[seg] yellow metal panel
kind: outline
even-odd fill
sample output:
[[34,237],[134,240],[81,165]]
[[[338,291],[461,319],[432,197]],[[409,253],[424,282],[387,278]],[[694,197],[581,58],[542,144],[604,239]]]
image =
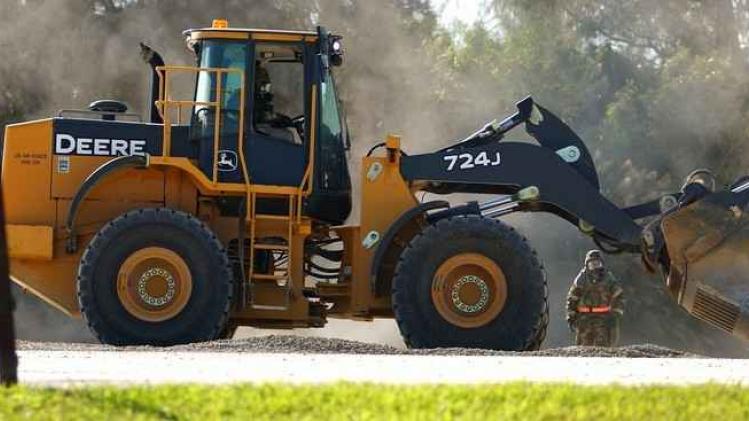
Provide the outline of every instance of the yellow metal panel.
[[191,39],[195,40],[202,39],[249,39],[250,35],[248,32],[235,31],[227,30],[215,30],[211,31],[199,31],[190,33]]
[[[113,173],[102,180],[89,194],[85,199],[90,200],[118,200],[141,201],[162,201],[164,197],[164,177],[163,172],[155,170],[131,169],[130,170]],[[104,158],[85,156],[68,156],[69,164],[69,171],[65,173],[53,171],[52,178],[51,194],[53,198],[61,198],[68,199],[73,197],[81,186],[86,178],[97,168],[113,158]],[[54,160],[59,159],[58,155],[54,156]]]
[[53,256],[53,228],[49,226],[7,225],[6,230],[9,258],[24,258],[29,259],[52,260]]
[[395,135],[388,135],[386,139],[386,148],[389,149],[396,150],[400,149],[400,145],[401,139],[399,136]]
[[382,238],[393,223],[402,213],[418,204],[406,181],[402,177],[398,163],[398,159],[391,159],[384,157],[364,157],[362,165],[362,192],[361,225],[358,232],[359,236],[352,246],[358,249],[354,254],[353,269],[354,278],[352,293],[353,304],[352,309],[353,313],[365,311],[373,304],[369,286],[369,270],[376,246],[367,249],[363,244],[363,240],[372,233],[376,233],[378,237]]
[[[152,202],[108,200],[91,200],[84,202],[80,208],[76,221],[76,232],[80,235],[92,234],[97,232],[104,224],[121,215],[131,210],[143,208],[163,207],[163,202]],[[70,207],[71,200],[67,199],[59,199],[58,204],[57,223],[55,239],[64,239],[68,237],[67,233],[64,226]],[[80,247],[85,247],[85,243],[79,242]]]
[[252,33],[252,40],[265,41],[293,42],[303,41],[306,37],[304,35],[296,34],[269,33],[268,33]]
[[310,43],[317,42],[318,37],[314,32],[269,30],[255,29],[245,29],[237,28],[219,29],[208,28],[200,30],[194,30],[189,32],[191,40],[210,39],[251,39],[263,41],[296,42],[302,41]]
[[2,176],[2,186],[7,224],[28,225],[54,225],[55,211],[55,203],[50,197],[50,177],[52,162],[51,156],[52,134],[52,119],[37,121],[6,126],[3,147]]
[[[80,312],[77,300],[76,277],[78,265],[83,248],[74,254],[66,254],[65,249],[65,239],[57,239],[54,244],[54,259],[49,261],[10,258],[10,271],[11,279],[26,291],[29,291],[57,309],[71,316],[78,316]],[[89,242],[92,236],[86,236],[85,242]]]
[[176,157],[162,157],[154,156],[149,158],[149,165],[154,168],[174,168],[185,172],[195,184],[202,194],[211,195],[243,195],[247,193],[247,188],[245,184],[237,183],[214,183],[204,175],[202,171],[186,158]]
[[165,206],[174,209],[182,210],[193,215],[197,215],[197,190],[194,184],[187,177],[184,173],[176,169],[168,169],[165,173],[166,182],[165,187]]

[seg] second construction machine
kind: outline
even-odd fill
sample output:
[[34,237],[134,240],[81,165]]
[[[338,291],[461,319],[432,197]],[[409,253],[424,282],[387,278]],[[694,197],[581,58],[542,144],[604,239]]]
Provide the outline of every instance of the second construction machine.
[[[674,296],[690,312],[732,333],[747,333],[747,259],[744,206],[748,184],[686,200],[681,192],[633,208],[621,209],[601,195],[596,170],[586,146],[566,124],[528,98],[518,104],[518,112],[499,123],[491,123],[463,141],[426,155],[406,155],[393,135],[362,159],[359,225],[342,225],[352,210],[352,194],[346,154],[350,144],[332,69],[343,62],[342,39],[321,28],[311,32],[239,29],[219,20],[212,27],[186,31],[189,47],[195,54],[197,66],[165,66],[159,55],[143,45],[143,55],[152,67],[151,111],[145,123],[118,101],[97,101],[84,111],[62,111],[57,117],[7,126],[3,145],[2,176],[12,277],[16,283],[72,317],[83,317],[97,337],[104,343],[170,345],[229,337],[238,326],[284,328],[324,326],[328,317],[357,319],[395,318],[407,344],[412,347],[474,347],[511,350],[537,349],[544,339],[548,318],[546,277],[540,262],[524,238],[498,218],[513,212],[551,212],[574,224],[608,250],[641,253],[651,265],[666,269]],[[416,192],[494,194],[497,199],[454,206],[443,200],[420,203]],[[538,143],[504,141],[504,134],[522,123]],[[179,77],[187,75],[194,83],[191,97],[178,97],[174,88]],[[728,260],[736,270],[719,276],[708,269]],[[647,227],[635,221],[656,217]]]

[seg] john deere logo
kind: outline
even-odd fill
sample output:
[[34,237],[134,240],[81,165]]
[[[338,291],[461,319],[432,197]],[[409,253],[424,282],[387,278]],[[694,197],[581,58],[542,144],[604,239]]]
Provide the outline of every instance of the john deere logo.
[[146,155],[146,140],[132,139],[115,139],[88,137],[77,137],[63,133],[59,133],[55,135],[54,146],[54,154],[60,156],[76,155],[81,156],[121,156]]
[[238,158],[237,154],[233,151],[227,150],[220,150],[218,154],[218,160],[217,167],[219,171],[225,172],[229,172],[236,171],[238,167]]

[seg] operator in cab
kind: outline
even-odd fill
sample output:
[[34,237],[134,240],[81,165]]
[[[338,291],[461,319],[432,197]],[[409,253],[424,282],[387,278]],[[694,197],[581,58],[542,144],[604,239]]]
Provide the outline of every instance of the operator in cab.
[[255,130],[262,134],[287,141],[291,143],[296,143],[291,131],[289,130],[297,130],[303,137],[303,125],[299,131],[297,125],[290,117],[277,112],[275,110],[274,98],[272,81],[269,73],[264,63],[260,60],[256,60],[255,67],[255,84],[254,97],[255,105],[253,118]]

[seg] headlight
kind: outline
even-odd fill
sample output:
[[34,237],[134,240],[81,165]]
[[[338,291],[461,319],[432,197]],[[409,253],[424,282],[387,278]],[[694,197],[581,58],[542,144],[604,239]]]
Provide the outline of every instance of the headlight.
[[338,66],[342,65],[343,61],[344,51],[342,41],[340,35],[331,37],[329,54],[332,66]]

